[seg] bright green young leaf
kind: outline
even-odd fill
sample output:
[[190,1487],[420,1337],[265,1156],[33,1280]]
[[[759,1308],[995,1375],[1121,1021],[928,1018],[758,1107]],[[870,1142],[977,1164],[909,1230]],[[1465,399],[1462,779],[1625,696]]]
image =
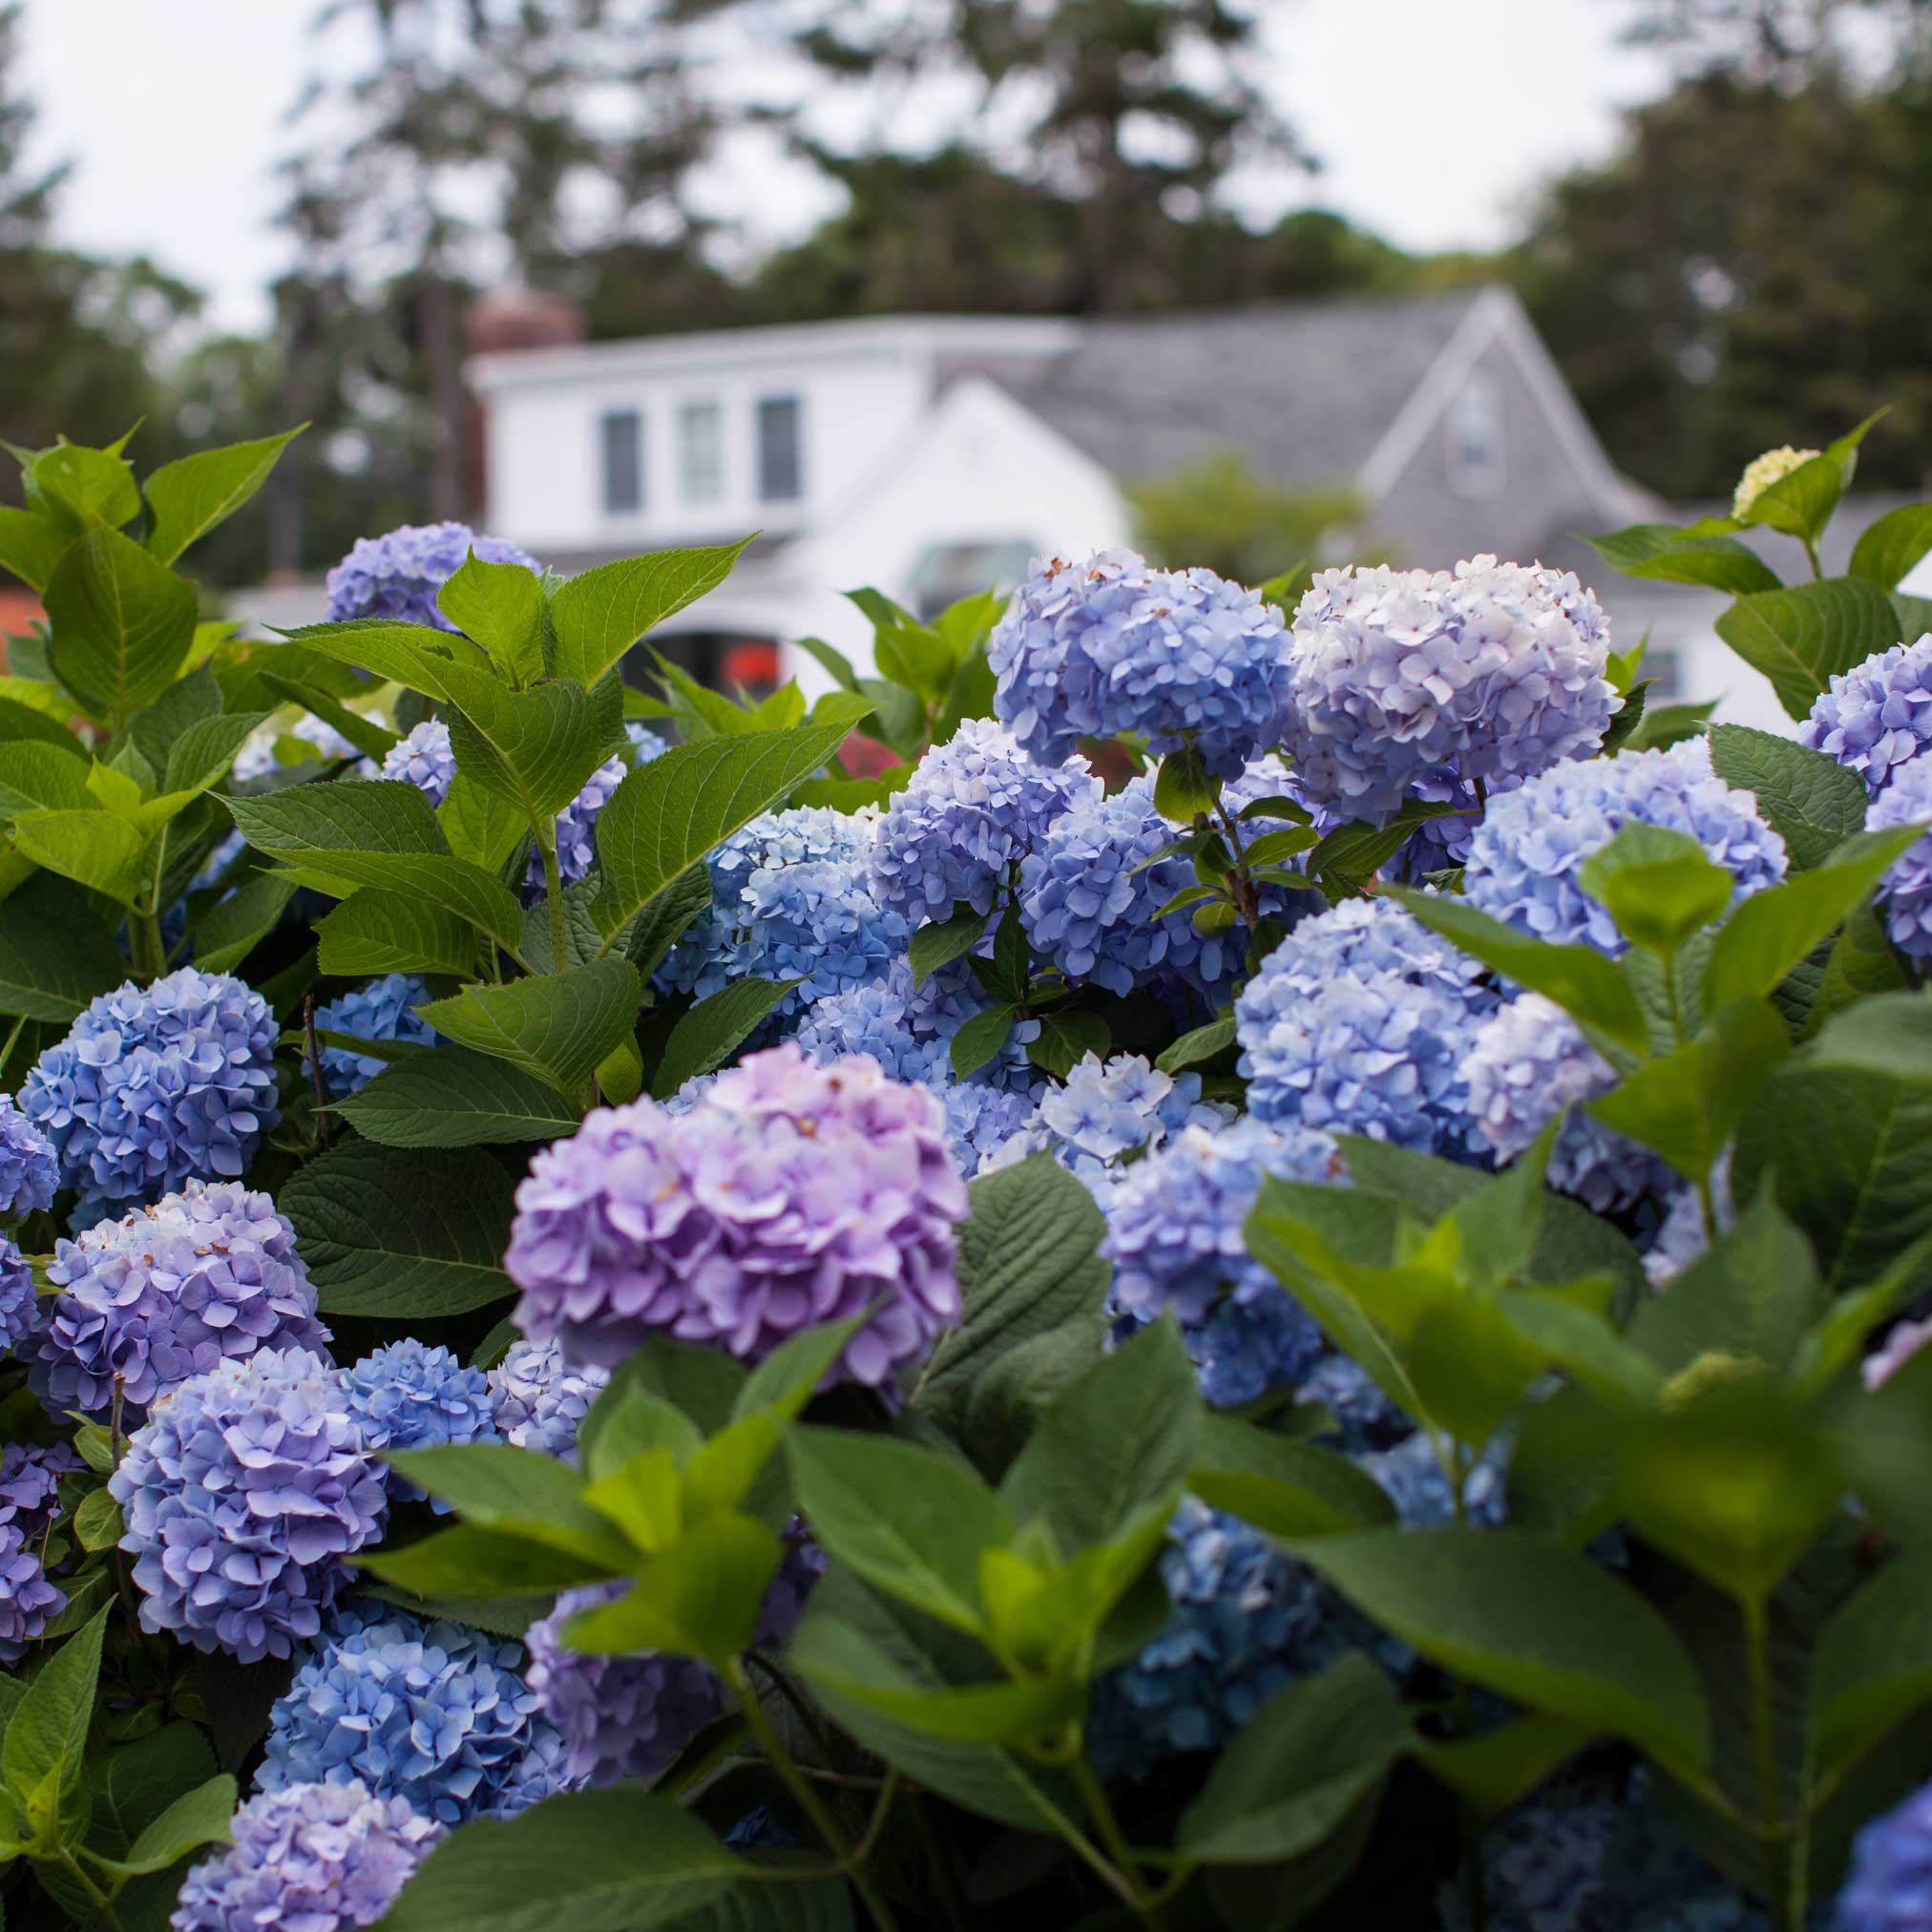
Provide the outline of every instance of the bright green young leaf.
[[448,792],[434,813],[453,852],[491,872],[496,872],[532,833],[528,819],[512,800],[458,771],[453,775]]
[[1040,1677],[960,1688],[940,1688],[912,1691],[883,1686],[858,1669],[862,1653],[854,1654],[841,1669],[832,1639],[822,1633],[799,1667],[814,1689],[830,1688],[897,1723],[933,1737],[982,1745],[1030,1745],[1059,1733],[1080,1714],[1084,1699],[1084,1689],[1076,1679]]
[[744,1513],[714,1514],[685,1527],[666,1550],[633,1568],[631,1590],[611,1603],[585,1610],[567,1625],[564,1639],[574,1648],[613,1653],[660,1650],[703,1657],[720,1670],[755,1643],[763,1598],[783,1559],[784,1546],[772,1528]]
[[89,783],[94,766],[42,740],[14,740],[0,745],[0,817],[36,809],[93,809],[98,801]]
[[358,1091],[332,1105],[367,1141],[393,1147],[453,1147],[483,1144],[547,1142],[574,1133],[579,1123],[576,1110],[548,1081],[494,1055],[446,1045],[386,1068]]
[[572,578],[557,590],[550,605],[556,640],[555,674],[591,687],[657,624],[722,584],[751,537],[735,544],[662,552],[594,567]]
[[82,1779],[84,1751],[93,1712],[106,1619],[111,1606],[104,1605],[82,1628],[56,1649],[35,1676],[9,1721],[0,1749],[0,1781],[22,1803],[52,1779],[61,1806]]
[[406,1544],[361,1553],[356,1560],[358,1568],[394,1584],[416,1596],[430,1599],[471,1599],[480,1603],[545,1595],[611,1577],[611,1566],[518,1532],[459,1524]]
[[149,476],[144,489],[152,523],[145,546],[162,564],[171,564],[192,544],[251,498],[266,479],[286,444],[301,433],[305,425],[278,435],[192,454],[163,466]]
[[1194,1467],[1186,1480],[1189,1491],[1210,1506],[1232,1514],[1277,1538],[1314,1536],[1389,1524],[1395,1521],[1395,1508],[1383,1487],[1347,1458],[1222,1415],[1210,1414],[1202,1419]]
[[475,931],[469,921],[438,905],[406,893],[365,887],[341,903],[316,923],[321,972],[346,976],[402,972],[467,977],[476,970],[478,946]]
[[131,467],[122,453],[129,435],[124,435],[115,444],[101,450],[75,445],[63,438],[54,446],[36,453],[28,464],[22,486],[29,507],[67,522],[77,531],[87,532],[105,525],[116,530],[139,513],[140,499]]
[[123,1856],[111,1861],[111,1869],[122,1877],[164,1872],[191,1853],[209,1843],[226,1840],[238,1796],[235,1778],[221,1773],[178,1799],[144,1829]]
[[1715,628],[1729,645],[1769,679],[1787,712],[1797,720],[1807,717],[1815,701],[1828,689],[1831,677],[1900,640],[1903,627],[1899,612],[1880,588],[1854,577],[1811,582],[1743,596],[1716,620]]
[[800,981],[770,981],[749,976],[734,981],[690,1007],[672,1030],[652,1082],[652,1092],[659,1100],[670,1100],[687,1081],[723,1065]]
[[36,591],[45,592],[64,554],[75,539],[75,532],[50,516],[9,506],[0,506],[0,566],[19,578]]
[[488,673],[488,654],[465,637],[424,626],[385,620],[355,620],[303,627],[284,634],[288,644],[342,664],[368,671],[381,680],[396,682],[439,702],[450,697],[443,679],[453,665]]
[[365,756],[380,762],[399,740],[398,734],[340,701],[336,696],[313,685],[263,670],[260,683],[275,697],[296,704],[327,724]]
[[63,682],[94,712],[114,723],[123,721],[159,696],[181,667],[195,637],[197,602],[194,588],[116,530],[97,528],[67,550],[46,590],[45,602],[53,636],[52,663]]
[[1780,588],[1780,578],[1750,548],[1729,535],[1701,536],[1666,524],[1636,524],[1618,532],[1587,539],[1605,562],[1629,576],[1708,586],[1736,596]]
[[1017,1014],[1017,1008],[1009,1002],[1000,1002],[972,1015],[956,1032],[949,1047],[949,1060],[956,1080],[963,1080],[998,1056],[1011,1034]]
[[595,1482],[617,1472],[635,1458],[659,1450],[669,1452],[677,1468],[682,1470],[705,1440],[703,1433],[689,1416],[673,1402],[631,1382],[600,1395],[594,1407],[602,1412],[596,1429],[580,1431],[578,1447],[586,1475]]
[[167,793],[199,792],[214,786],[226,776],[239,750],[266,714],[226,714],[194,723],[181,732],[170,748],[163,785]]
[[1902,506],[1881,515],[1866,528],[1854,546],[1847,575],[1875,583],[1886,591],[1893,590],[1932,549],[1932,504],[1922,503]]
[[525,1071],[548,1080],[568,1095],[587,1084],[598,1064],[634,1027],[641,995],[637,970],[625,959],[610,956],[556,974],[517,978],[498,987],[471,983],[450,998],[428,1002],[415,1010],[438,1032],[458,1044],[498,1056]]
[[444,616],[486,650],[499,671],[514,688],[524,688],[537,682],[545,673],[544,651],[545,602],[541,581],[534,572],[516,563],[488,561],[477,556],[473,549],[437,594],[437,603]]
[[577,797],[590,774],[622,747],[621,716],[615,690],[606,698],[567,681],[547,682],[529,690],[511,691],[491,672],[452,665],[445,673],[446,709],[458,771],[514,803],[529,823],[545,827]]
[[914,985],[922,984],[934,972],[971,952],[985,932],[988,916],[968,906],[944,922],[925,925],[914,934],[908,949]]
[[141,862],[148,843],[135,826],[106,810],[32,810],[16,814],[12,827],[13,843],[18,851],[40,866],[102,893],[123,905],[132,905],[139,896],[151,874]]
[[1208,772],[1200,753],[1190,747],[1170,754],[1161,761],[1156,775],[1154,804],[1162,816],[1171,822],[1187,826],[1199,818],[1212,816],[1221,788]]
[[1625,827],[1578,869],[1578,883],[1607,909],[1626,939],[1668,957],[1674,955],[1693,934],[1724,914],[1735,889],[1732,874],[1711,860],[1698,841],[1679,832],[1634,822]]

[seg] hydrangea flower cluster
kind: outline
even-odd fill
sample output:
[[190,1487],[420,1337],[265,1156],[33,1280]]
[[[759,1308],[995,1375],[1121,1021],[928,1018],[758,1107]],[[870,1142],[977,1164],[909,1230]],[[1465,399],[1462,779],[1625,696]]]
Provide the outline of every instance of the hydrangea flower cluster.
[[189,1871],[170,1923],[174,1932],[262,1932],[272,1925],[289,1932],[343,1932],[371,1925],[384,1917],[421,1859],[442,1835],[442,1828],[399,1798],[377,1799],[359,1782],[298,1784],[261,1794],[240,1807],[230,1823],[232,1843]]
[[1292,679],[1289,733],[1298,776],[1310,796],[1349,819],[1385,818],[1398,809],[1416,784],[1452,763],[1461,785],[1507,782],[1598,748],[1621,702],[1606,676],[1609,634],[1601,608],[1575,577],[1480,556],[1446,572],[1400,571],[1382,566],[1332,569],[1317,574],[1296,611],[1290,652]]
[[1889,1331],[1880,1346],[1868,1354],[1861,1365],[1861,1378],[1867,1391],[1875,1390],[1882,1385],[1932,1339],[1932,1316],[1923,1319],[1900,1321]]
[[1746,466],[1733,492],[1732,516],[1741,521],[1766,490],[1820,454],[1816,449],[1800,449],[1786,445],[1763,452]]
[[418,1815],[451,1826],[479,1816],[505,1816],[536,1800],[525,1769],[533,1755],[555,1790],[562,1754],[553,1727],[539,1714],[537,1695],[520,1673],[521,1649],[513,1643],[446,1622],[425,1622],[399,1608],[345,1606],[336,1610],[319,1643],[302,1659],[289,1688],[273,1708],[258,1786],[271,1792],[309,1783],[360,1784],[380,1800],[401,1798]]
[[326,578],[328,622],[373,619],[422,624],[452,632],[458,627],[445,617],[435,601],[439,589],[464,564],[472,549],[481,561],[520,565],[539,574],[541,566],[513,542],[476,534],[460,522],[449,521],[421,526],[403,525],[376,537],[360,539]]
[[47,1579],[42,1559],[41,1542],[56,1512],[59,1477],[80,1464],[66,1443],[49,1451],[10,1443],[0,1457],[0,1663],[16,1664],[25,1653],[25,1646],[43,1632],[48,1619],[66,1606],[66,1593]]
[[[1625,1813],[1616,1779],[1598,1765],[1584,1765],[1559,1775],[1487,1827],[1480,1840],[1487,1925],[1494,1932],[1572,1932],[1572,1928],[1609,1928],[1620,1922],[1606,1916],[1613,1888],[1614,1859]],[[1445,1881],[1438,1891],[1443,1932],[1474,1932],[1463,1884]]]
[[1393,1448],[1413,1436],[1416,1425],[1352,1357],[1336,1352],[1325,1354],[1303,1380],[1297,1392],[1298,1401],[1324,1404],[1335,1418],[1334,1439],[1342,1450],[1353,1457]]
[[277,1027],[266,999],[237,978],[183,967],[140,990],[131,981],[93,1000],[63,1040],[41,1055],[21,1090],[22,1109],[54,1146],[64,1183],[79,1190],[75,1226],[125,1212],[197,1177],[234,1176],[243,1173],[263,1133],[279,1120],[273,1065]]
[[271,725],[253,733],[243,744],[233,762],[232,776],[237,783],[247,783],[265,776],[279,767],[279,741],[285,736],[312,747],[316,756],[323,761],[356,760],[351,776],[364,780],[378,776],[376,762],[362,755],[355,745],[327,721],[306,712],[284,734]]
[[424,794],[433,808],[445,801],[456,770],[450,727],[442,720],[431,717],[417,724],[387,752],[380,767],[381,779],[409,783]]
[[37,1295],[31,1266],[15,1243],[0,1235],[0,1353],[18,1350],[31,1334],[38,1317]]
[[1595,1121],[1583,1104],[1612,1088],[1617,1077],[1565,1012],[1539,994],[1525,993],[1497,1010],[1476,1029],[1460,1073],[1468,1094],[1469,1144],[1477,1152],[1486,1148],[1502,1166],[1526,1150],[1555,1115],[1571,1108],[1553,1148],[1547,1171],[1548,1184],[1603,1213],[1675,1191],[1673,1171],[1656,1154]]
[[1906,1932],[1912,1925],[1924,1923],[1932,1905],[1932,1784],[1922,1788],[1891,1812],[1866,1824],[1856,1837],[1850,1873],[1838,1900],[1838,1925],[1845,1932]]
[[1302,924],[1267,959],[1236,1001],[1236,1025],[1250,1110],[1264,1121],[1366,1136],[1422,1150],[1459,1155],[1465,1147],[1468,1093],[1460,1071],[1478,1023],[1497,1004],[1475,961],[1437,936],[1392,900],[1350,900]]
[[47,1274],[60,1292],[47,1303],[32,1345],[29,1380],[52,1412],[108,1416],[118,1386],[126,1413],[136,1418],[189,1379],[262,1350],[296,1348],[326,1355],[330,1332],[318,1320],[316,1293],[295,1244],[294,1230],[268,1196],[235,1182],[188,1182],[182,1189],[116,1222],[103,1221],[75,1240],[60,1240]]
[[[1652,1244],[1643,1256],[1648,1279],[1654,1288],[1662,1288],[1707,1250],[1711,1243],[1701,1199],[1696,1187],[1685,1186],[1673,1196]],[[1712,1192],[1721,1233],[1730,1231],[1735,1216],[1729,1185],[1729,1154],[1722,1157],[1712,1177]]]
[[1290,689],[1282,614],[1259,597],[1204,569],[1151,570],[1138,554],[1124,549],[1099,553],[1077,565],[1056,558],[1037,563],[989,640],[988,662],[996,676],[995,711],[1042,765],[1060,765],[1083,738],[1141,734],[1156,753],[1166,754],[1192,742],[1214,775],[1231,778],[1250,758],[1281,743]]
[[[1932,966],[1932,832],[1913,844],[1889,869],[1880,890],[1879,899],[1890,939],[1922,972]],[[1866,830],[1875,831],[1932,821],[1932,755],[1892,766],[1889,778],[1871,805],[1866,817]]]
[[344,1560],[379,1538],[388,1513],[384,1482],[365,1448],[335,1370],[304,1349],[230,1358],[181,1384],[135,1435],[108,1484],[126,1520],[120,1546],[134,1557],[142,1628],[154,1634],[167,1629],[202,1651],[225,1650],[245,1664],[290,1655],[295,1644],[313,1639],[345,1581]]
[[1076,807],[1095,804],[1103,788],[1078,754],[1053,766],[1030,759],[1009,729],[990,720],[966,720],[945,745],[929,749],[881,819],[871,859],[874,896],[881,906],[903,914],[911,926],[944,922],[963,908],[988,914],[1020,859],[1038,844],[1053,820]]
[[891,1081],[864,1057],[818,1066],[792,1041],[750,1056],[719,1077],[687,1112],[675,1116],[649,1100],[593,1112],[577,1134],[539,1152],[521,1186],[505,1268],[523,1292],[515,1320],[532,1339],[559,1338],[569,1358],[613,1366],[656,1332],[719,1346],[742,1359],[757,1360],[796,1330],[843,1317],[891,1298],[847,1345],[842,1373],[870,1387],[886,1384],[899,1365],[920,1358],[959,1309],[953,1228],[966,1213],[965,1188],[946,1151],[942,1108],[928,1089]]
[[[608,760],[592,773],[574,800],[556,817],[555,830],[560,880],[566,886],[584,878],[596,864],[595,827],[602,809],[634,765],[645,763],[668,748],[663,740],[635,722],[626,726],[635,756],[629,763],[621,755]],[[532,852],[524,887],[526,898],[536,899],[544,892],[544,877],[540,854]]]
[[[350,1035],[366,1040],[434,1046],[440,1036],[413,1011],[432,996],[419,976],[393,973],[364,983],[315,1010],[317,1029]],[[320,1057],[326,1086],[332,1097],[343,1098],[357,1092],[391,1062],[338,1046],[323,1046]]]
[[[493,1395],[484,1372],[463,1366],[447,1347],[431,1347],[411,1336],[382,1347],[343,1372],[344,1387],[349,1412],[368,1451],[398,1450],[498,1438]],[[389,1494],[396,1501],[420,1500],[426,1492],[396,1470],[385,1469]],[[449,1507],[439,1497],[433,1504],[440,1514]]]
[[0,1219],[17,1220],[51,1208],[59,1184],[59,1166],[54,1148],[38,1127],[17,1108],[10,1094],[0,1093]]
[[[1395,1502],[1399,1520],[1408,1528],[1442,1527],[1457,1520],[1454,1488],[1427,1432],[1417,1429],[1390,1448],[1360,1458],[1360,1465],[1381,1484]],[[1463,1520],[1474,1526],[1498,1527],[1506,1520],[1505,1452],[1499,1444],[1483,1452],[1463,1483]]]
[[608,1371],[595,1366],[575,1367],[566,1362],[559,1343],[517,1340],[487,1376],[495,1430],[513,1446],[534,1450],[567,1460],[575,1460],[578,1436],[584,1416],[608,1382]]
[[1806,746],[1824,752],[1862,776],[1874,795],[1882,789],[1893,773],[1920,756],[1932,742],[1932,632],[1910,643],[1900,643],[1871,656],[1848,671],[1831,676],[1828,690],[1816,701],[1798,738]]
[[1243,1227],[1266,1175],[1315,1183],[1333,1178],[1339,1163],[1328,1137],[1301,1128],[1278,1129],[1250,1118],[1217,1129],[1188,1127],[1127,1169],[1107,1204],[1107,1233],[1100,1251],[1114,1264],[1112,1307],[1136,1324],[1152,1320],[1171,1307],[1180,1322],[1207,1400],[1221,1407],[1247,1403],[1274,1388],[1298,1385],[1322,1351],[1321,1334],[1303,1310],[1247,1250]]
[[1695,837],[1712,861],[1732,872],[1739,899],[1781,880],[1789,863],[1783,841],[1759,814],[1753,794],[1729,788],[1712,770],[1709,743],[1699,737],[1658,750],[1638,751],[1559,766],[1492,802],[1471,839],[1463,889],[1471,905],[1547,943],[1586,943],[1614,956],[1626,948],[1607,909],[1586,892],[1576,877],[1582,866],[1628,824],[1647,824]]

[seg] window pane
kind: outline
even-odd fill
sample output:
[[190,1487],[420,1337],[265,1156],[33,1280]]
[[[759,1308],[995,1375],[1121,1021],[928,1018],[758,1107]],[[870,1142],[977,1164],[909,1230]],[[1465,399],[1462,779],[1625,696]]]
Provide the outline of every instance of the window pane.
[[757,406],[760,495],[766,501],[791,500],[802,495],[801,410],[798,398],[790,396],[762,398]]
[[679,410],[681,492],[684,501],[698,503],[714,501],[723,494],[723,452],[721,410],[715,401],[683,404]]
[[643,508],[643,490],[641,415],[636,410],[608,411],[600,418],[600,430],[603,505],[606,514],[632,514]]

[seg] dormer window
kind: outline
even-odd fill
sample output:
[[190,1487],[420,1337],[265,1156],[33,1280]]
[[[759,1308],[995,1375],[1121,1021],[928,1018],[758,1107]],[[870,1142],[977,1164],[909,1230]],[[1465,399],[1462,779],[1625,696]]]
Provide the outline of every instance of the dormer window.
[[802,496],[801,403],[795,395],[761,397],[757,405],[757,441],[760,499],[766,502],[792,501]]
[[1504,472],[1501,399],[1494,377],[1479,370],[1469,376],[1450,405],[1447,417],[1448,467],[1451,487],[1466,496],[1495,495],[1502,487]]
[[724,494],[724,457],[722,410],[716,401],[700,401],[682,404],[678,416],[681,497],[688,504],[704,504],[718,501]]

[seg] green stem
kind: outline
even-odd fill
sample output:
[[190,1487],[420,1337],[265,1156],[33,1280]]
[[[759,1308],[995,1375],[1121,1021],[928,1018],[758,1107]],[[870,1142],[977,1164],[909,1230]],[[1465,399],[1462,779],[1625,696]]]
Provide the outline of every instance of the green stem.
[[851,1880],[880,1932],[897,1932],[893,1912],[859,1861],[829,1807],[789,1757],[739,1661],[732,1660],[728,1679],[751,1731],[767,1758],[801,1809]]
[[1812,569],[1815,579],[1822,580],[1824,575],[1818,554],[1812,538],[1808,535],[1802,538],[1805,551]]
[[1259,924],[1259,894],[1242,856],[1242,847],[1236,820],[1229,813],[1217,786],[1214,808],[1228,842],[1234,885],[1233,895],[1237,911],[1250,931],[1253,931]]
[[1703,1219],[1707,1245],[1714,1246],[1719,1238],[1714,1194],[1708,1172],[1698,1177],[1696,1184],[1699,1205]]
[[1119,1824],[1102,1783],[1093,1773],[1082,1751],[1070,1760],[1069,1770],[1107,1856],[1127,1883],[1129,1907],[1144,1923],[1158,1927],[1164,1922],[1158,1897],[1144,1888],[1134,1853]]
[[536,841],[542,861],[553,954],[552,968],[553,973],[563,973],[569,969],[570,961],[567,928],[562,901],[562,887],[556,847],[555,824],[536,830]]
[[128,915],[132,956],[136,973],[144,982],[151,982],[165,973],[165,951],[158,916],[130,909]]
[[1774,1712],[1767,1610],[1763,1599],[1755,1597],[1741,1601],[1748,1662],[1752,1722],[1755,1756],[1758,1818],[1755,1825],[1763,1839],[1767,1906],[1774,1926],[1796,1928],[1797,1922],[1791,1918],[1786,1857],[1778,1837],[1781,1796],[1774,1730]]
[[113,1896],[94,1881],[71,1852],[62,1847],[58,1861],[75,1882],[86,1891],[99,1922],[115,1932],[121,1932],[122,1922],[116,1908]]

